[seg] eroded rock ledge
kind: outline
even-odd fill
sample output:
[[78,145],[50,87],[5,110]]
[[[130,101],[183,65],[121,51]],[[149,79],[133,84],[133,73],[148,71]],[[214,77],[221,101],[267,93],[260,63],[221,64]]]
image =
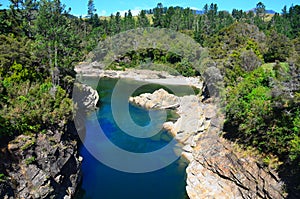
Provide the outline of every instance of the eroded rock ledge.
[[219,136],[220,134],[223,120],[221,114],[218,114],[217,107],[213,104],[205,104],[200,101],[200,96],[190,96],[178,97],[170,94],[161,88],[152,94],[147,93],[139,96],[130,98],[130,102],[147,109],[166,109],[170,108],[175,109],[180,116],[176,122],[166,122],[164,126],[180,143],[184,144],[182,155],[187,158],[190,162],[186,170],[187,174],[187,185],[186,189],[189,197],[192,199],[217,198],[247,198],[251,199],[256,198],[274,198],[279,199],[284,197],[282,189],[282,183],[275,172],[269,171],[261,166],[252,157],[241,158],[234,152],[232,144]]

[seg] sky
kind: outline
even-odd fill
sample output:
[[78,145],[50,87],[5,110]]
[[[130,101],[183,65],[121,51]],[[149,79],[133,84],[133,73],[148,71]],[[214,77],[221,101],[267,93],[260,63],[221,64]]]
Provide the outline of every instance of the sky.
[[[259,1],[263,2],[267,10],[273,10],[280,13],[285,4],[288,8],[292,5],[300,5],[300,0],[237,0],[176,0],[126,0],[94,0],[95,8],[97,9],[96,13],[101,16],[108,16],[112,13],[114,14],[119,11],[122,15],[130,9],[133,15],[137,15],[141,9],[150,9],[156,7],[157,3],[161,3],[165,6],[174,6],[189,7],[193,9],[202,10],[205,4],[216,3],[218,6],[219,10],[226,10],[231,12],[233,8],[245,10],[246,11],[254,8]],[[87,13],[87,6],[88,0],[61,0],[61,2],[65,4],[67,8],[71,7],[71,14],[78,16],[85,16]],[[0,4],[4,5],[0,8],[7,8],[9,4],[9,0],[0,0]]]

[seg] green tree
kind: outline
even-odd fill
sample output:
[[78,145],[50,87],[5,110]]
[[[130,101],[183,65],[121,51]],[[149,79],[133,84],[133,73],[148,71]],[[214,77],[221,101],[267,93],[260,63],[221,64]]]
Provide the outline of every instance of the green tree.
[[257,3],[255,10],[257,16],[258,16],[264,20],[266,13],[266,9],[265,5],[261,2]]
[[292,30],[292,35],[294,39],[296,37],[299,36],[300,28],[300,5],[296,5],[291,7],[290,7],[288,16],[289,16],[290,21]]
[[124,29],[128,30],[136,28],[135,27],[135,21],[131,12],[131,10],[128,10],[127,18],[126,16],[125,19],[126,28]]
[[163,21],[164,21],[163,14],[163,7],[162,3],[158,3],[156,8],[153,9],[153,26],[156,27],[162,27],[160,28],[164,27],[163,24],[164,26]]
[[89,0],[88,3],[88,17],[91,19],[95,13],[96,11],[94,3],[94,0]]
[[141,11],[138,16],[137,19],[137,26],[140,27],[149,27],[150,25],[150,23],[146,15],[146,11],[145,10],[141,10]]
[[276,32],[275,30],[272,30],[267,40],[267,43],[268,49],[264,56],[265,61],[268,62],[275,62],[276,60],[281,61],[285,61],[289,58],[292,46],[292,45],[289,39],[285,36]]
[[37,56],[41,59],[41,63],[49,67],[52,79],[53,86],[59,85],[60,81],[60,75],[71,74],[73,73],[73,62],[79,61],[80,44],[79,39],[77,34],[72,27],[72,23],[70,19],[66,17],[68,13],[65,11],[65,6],[61,4],[60,0],[42,0],[40,3],[40,7],[37,16],[37,20],[35,21],[36,41],[36,52]]
[[10,0],[11,2],[9,13],[9,15],[11,19],[10,21],[14,23],[13,24],[14,28],[18,28],[22,31],[17,32],[18,35],[22,34],[31,37],[33,37],[33,32],[32,27],[34,19],[35,21],[36,15],[36,11],[38,7],[38,4],[36,0]]

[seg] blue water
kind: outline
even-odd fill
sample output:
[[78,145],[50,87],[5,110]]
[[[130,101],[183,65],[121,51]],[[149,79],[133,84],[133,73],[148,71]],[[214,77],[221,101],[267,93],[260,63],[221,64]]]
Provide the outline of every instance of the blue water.
[[[186,184],[185,182],[186,176],[185,171],[187,163],[180,158],[168,166],[156,171],[144,173],[129,173],[116,170],[105,165],[99,161],[87,150],[86,145],[97,150],[100,144],[96,142],[98,134],[96,126],[100,124],[103,131],[112,143],[125,150],[137,153],[144,153],[158,150],[166,145],[172,139],[166,132],[162,131],[154,137],[148,138],[136,138],[126,134],[120,129],[114,120],[111,107],[111,96],[113,88],[117,80],[108,79],[104,79],[99,82],[98,89],[101,99],[99,110],[94,114],[87,115],[86,126],[86,135],[80,150],[80,154],[83,158],[82,168],[83,178],[79,193],[77,195],[76,199],[118,199],[122,198],[135,199],[183,199],[187,198],[185,188]],[[147,126],[150,121],[148,112],[140,108],[129,105],[130,113],[133,120],[141,126]],[[138,94],[146,91],[151,92],[157,88],[157,85],[144,86],[144,87],[134,94]],[[134,83],[129,81],[128,84]]]

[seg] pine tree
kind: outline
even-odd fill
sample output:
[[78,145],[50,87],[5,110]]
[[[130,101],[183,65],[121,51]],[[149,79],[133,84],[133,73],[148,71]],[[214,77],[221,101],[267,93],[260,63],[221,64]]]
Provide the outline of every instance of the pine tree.
[[95,7],[94,2],[93,0],[89,0],[88,3],[88,16],[90,19],[93,18],[93,14],[94,15],[96,11]]
[[71,24],[70,19],[67,18],[67,11],[65,10],[65,6],[61,4],[60,0],[41,0],[38,13],[37,18],[35,22],[36,40],[36,51],[37,57],[40,57],[41,64],[48,66],[52,77],[52,82],[54,86],[59,85],[60,80],[59,76],[63,74],[60,73],[69,73],[73,70],[72,66],[72,62],[78,59],[77,49],[80,49],[79,46],[80,41]]
[[260,2],[256,5],[255,12],[256,10],[256,15],[263,19],[264,20],[266,13],[265,5],[261,2]]
[[134,29],[135,27],[135,21],[131,12],[131,10],[129,10],[128,13],[126,21],[126,30]]
[[146,12],[147,11],[143,10],[139,13],[137,21],[137,26],[140,27],[149,27],[150,25],[150,23],[146,15]]
[[156,8],[153,9],[153,26],[156,27],[161,27],[162,29],[163,25],[163,7],[162,3],[158,3]]

